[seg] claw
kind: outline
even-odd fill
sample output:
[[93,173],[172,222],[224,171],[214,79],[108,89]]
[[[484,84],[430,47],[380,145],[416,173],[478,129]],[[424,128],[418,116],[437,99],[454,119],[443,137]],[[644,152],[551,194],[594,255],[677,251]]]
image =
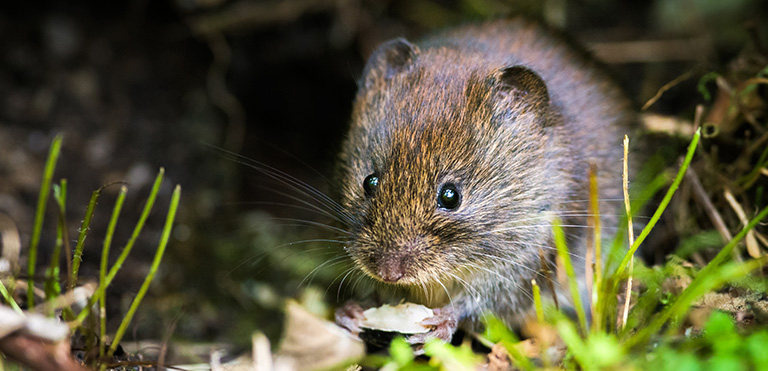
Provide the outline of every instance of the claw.
[[336,309],[335,316],[335,320],[336,324],[350,331],[353,335],[357,337],[361,331],[360,325],[366,318],[363,313],[362,307],[357,302],[348,302],[343,306]]
[[448,342],[450,342],[458,327],[458,317],[456,311],[448,307],[433,309],[434,314],[435,315],[426,319],[421,322],[422,325],[429,326],[433,328],[429,333],[415,334],[408,337],[408,342],[413,345],[418,344],[423,344],[430,338],[436,338]]

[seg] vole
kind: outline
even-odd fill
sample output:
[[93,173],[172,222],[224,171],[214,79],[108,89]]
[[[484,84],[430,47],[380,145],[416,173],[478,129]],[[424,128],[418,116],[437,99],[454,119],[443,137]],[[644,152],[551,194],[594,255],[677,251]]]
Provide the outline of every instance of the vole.
[[[531,280],[551,271],[555,253],[551,227],[554,217],[561,220],[577,273],[584,284],[588,208],[588,170],[591,162],[596,165],[601,199],[613,201],[600,203],[604,231],[614,231],[621,211],[622,139],[634,118],[629,103],[618,88],[585,53],[573,48],[557,34],[526,20],[515,19],[465,26],[437,34],[414,44],[400,37],[384,43],[371,55],[360,78],[350,126],[340,153],[337,175],[340,185],[340,202],[346,216],[349,239],[344,248],[359,270],[388,286],[403,288],[409,300],[436,308],[436,316],[423,322],[436,327],[428,336],[449,339],[460,322],[475,326],[483,313],[491,312],[512,325],[532,308]],[[354,331],[361,314],[359,305],[349,304],[337,311],[337,323]]]

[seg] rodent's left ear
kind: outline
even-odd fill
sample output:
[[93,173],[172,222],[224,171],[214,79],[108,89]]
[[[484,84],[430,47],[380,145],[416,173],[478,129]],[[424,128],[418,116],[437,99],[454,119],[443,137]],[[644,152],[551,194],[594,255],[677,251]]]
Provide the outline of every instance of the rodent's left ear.
[[377,48],[369,58],[364,70],[359,85],[360,88],[370,88],[374,85],[392,78],[397,74],[408,69],[420,51],[417,46],[402,38],[397,38],[384,43]]
[[545,83],[539,75],[530,69],[523,66],[518,65],[516,66],[510,66],[499,69],[494,72],[495,87],[498,94],[513,96],[524,101],[529,104],[537,105],[540,104],[549,105],[549,94]]

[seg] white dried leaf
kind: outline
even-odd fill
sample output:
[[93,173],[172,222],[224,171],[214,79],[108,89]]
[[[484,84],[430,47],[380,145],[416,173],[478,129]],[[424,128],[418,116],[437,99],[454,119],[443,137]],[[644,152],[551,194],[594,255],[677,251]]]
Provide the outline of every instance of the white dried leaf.
[[24,327],[25,326],[26,318],[23,314],[18,313],[9,307],[5,306],[0,306],[0,339]]
[[404,334],[413,334],[430,332],[430,328],[421,324],[423,320],[434,316],[434,312],[429,308],[422,305],[411,303],[403,303],[396,306],[384,305],[380,307],[367,309],[363,313],[367,319],[361,323],[361,327],[376,330],[390,332],[396,332]]
[[25,330],[29,334],[42,339],[53,342],[63,340],[69,337],[70,333],[69,327],[65,324],[55,319],[32,313],[27,315],[26,327]]

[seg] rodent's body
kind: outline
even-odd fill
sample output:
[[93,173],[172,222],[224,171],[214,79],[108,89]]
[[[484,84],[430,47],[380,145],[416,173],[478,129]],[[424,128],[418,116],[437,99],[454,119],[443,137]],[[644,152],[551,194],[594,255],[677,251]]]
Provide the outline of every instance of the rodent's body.
[[[351,237],[345,248],[360,269],[378,280],[409,289],[413,300],[433,307],[450,306],[458,318],[472,323],[487,310],[510,322],[531,308],[531,280],[542,274],[541,250],[548,261],[554,256],[551,223],[556,216],[562,220],[573,256],[585,256],[588,169],[591,162],[597,165],[601,199],[621,199],[621,140],[632,117],[621,91],[600,73],[593,62],[551,33],[525,20],[501,21],[450,30],[415,44],[399,39],[383,44],[371,57],[361,79],[353,111],[351,127],[340,155],[341,204],[349,216]],[[620,202],[601,203],[602,215],[618,216]],[[617,221],[604,218],[604,229],[612,231]],[[583,276],[584,260],[576,258],[574,263]]]

